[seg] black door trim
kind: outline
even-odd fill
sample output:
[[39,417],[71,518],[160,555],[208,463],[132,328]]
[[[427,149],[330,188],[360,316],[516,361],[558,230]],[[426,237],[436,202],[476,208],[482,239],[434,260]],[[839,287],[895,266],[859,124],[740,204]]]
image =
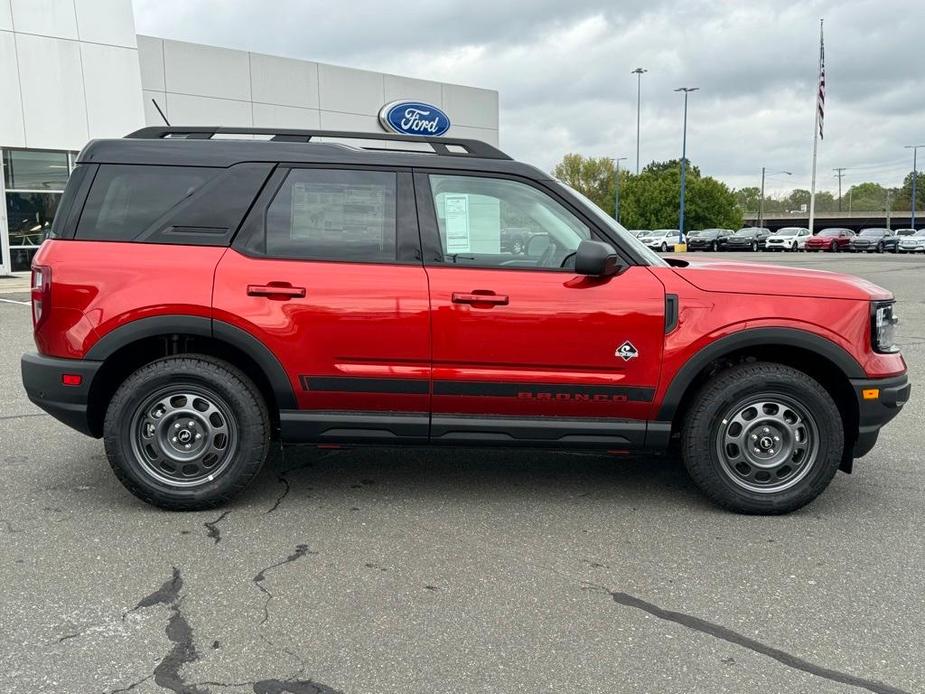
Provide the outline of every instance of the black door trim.
[[651,402],[654,396],[655,389],[650,387],[568,384],[482,381],[436,380],[434,384],[433,395],[440,396],[507,397],[528,399],[569,401],[580,400],[584,401]]
[[281,410],[280,415],[280,436],[284,443],[320,443],[407,444],[412,443],[427,444],[430,421],[428,413],[362,412],[341,412],[298,410]]

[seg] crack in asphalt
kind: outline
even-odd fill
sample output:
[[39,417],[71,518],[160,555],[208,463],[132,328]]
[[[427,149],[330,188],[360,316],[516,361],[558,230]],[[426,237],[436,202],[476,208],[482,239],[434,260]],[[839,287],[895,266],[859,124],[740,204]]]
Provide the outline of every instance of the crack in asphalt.
[[142,679],[135,682],[126,687],[112,690],[107,694],[123,694],[124,692],[128,692],[132,690],[151,679],[154,676],[151,674]]
[[227,516],[229,515],[230,511],[225,511],[219,515],[216,519],[210,522],[204,522],[203,524],[207,530],[207,537],[214,539],[214,544],[218,544],[221,540],[221,533],[217,525],[220,522]]
[[286,559],[262,569],[252,580],[254,584],[259,590],[265,594],[266,598],[263,608],[264,615],[259,625],[263,625],[268,621],[269,617],[268,607],[271,599],[275,596],[261,584],[266,578],[265,574],[269,571],[295,561],[308,554],[316,554],[316,552],[310,552],[307,544],[300,544],[296,546],[294,553],[290,554]]
[[13,415],[8,415],[0,416],[0,421],[17,419],[35,417],[46,417],[51,415],[44,413],[29,413],[25,414]]
[[788,667],[838,683],[865,689],[876,694],[910,694],[905,691],[891,685],[823,667],[722,626],[685,613],[668,610],[623,592],[612,591],[603,586],[588,583],[594,587],[608,593],[616,603],[645,612],[659,619],[678,624],[687,628],[747,649],[775,660]]
[[286,472],[278,476],[278,481],[284,485],[284,488],[282,492],[277,498],[272,506],[264,513],[270,514],[276,511],[279,507],[283,500],[287,497],[290,492],[291,488],[289,481],[285,476]]

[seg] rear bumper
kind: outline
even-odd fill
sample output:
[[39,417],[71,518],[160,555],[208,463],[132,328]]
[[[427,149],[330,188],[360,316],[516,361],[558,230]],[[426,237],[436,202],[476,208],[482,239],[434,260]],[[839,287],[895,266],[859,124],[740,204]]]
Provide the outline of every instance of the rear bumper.
[[[54,358],[28,352],[21,357],[21,369],[23,385],[30,400],[46,412],[68,426],[86,435],[98,437],[91,429],[88,413],[89,395],[93,380],[103,362]],[[62,384],[62,378],[64,374],[80,375],[81,379],[80,385],[71,386]]]
[[[881,428],[895,417],[910,397],[911,385],[906,374],[900,376],[877,379],[852,379],[851,383],[858,401],[859,417],[858,437],[855,443],[852,457],[859,458],[867,454],[875,446]],[[869,396],[875,389],[878,397],[865,398],[865,391],[870,391]]]

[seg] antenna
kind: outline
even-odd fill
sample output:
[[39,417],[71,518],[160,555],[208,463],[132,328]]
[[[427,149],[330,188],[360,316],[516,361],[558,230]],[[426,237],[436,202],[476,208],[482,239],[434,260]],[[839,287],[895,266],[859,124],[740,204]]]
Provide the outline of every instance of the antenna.
[[167,118],[163,112],[154,98],[151,99],[151,100],[159,114],[165,123],[169,128],[170,124]]

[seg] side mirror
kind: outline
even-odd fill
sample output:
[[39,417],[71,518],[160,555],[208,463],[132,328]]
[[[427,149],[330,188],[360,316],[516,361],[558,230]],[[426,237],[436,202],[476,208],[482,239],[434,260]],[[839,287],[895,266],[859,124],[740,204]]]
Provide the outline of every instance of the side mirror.
[[600,277],[613,275],[620,269],[621,264],[614,248],[610,245],[604,242],[589,240],[582,240],[577,248],[575,256],[575,272],[579,274]]

